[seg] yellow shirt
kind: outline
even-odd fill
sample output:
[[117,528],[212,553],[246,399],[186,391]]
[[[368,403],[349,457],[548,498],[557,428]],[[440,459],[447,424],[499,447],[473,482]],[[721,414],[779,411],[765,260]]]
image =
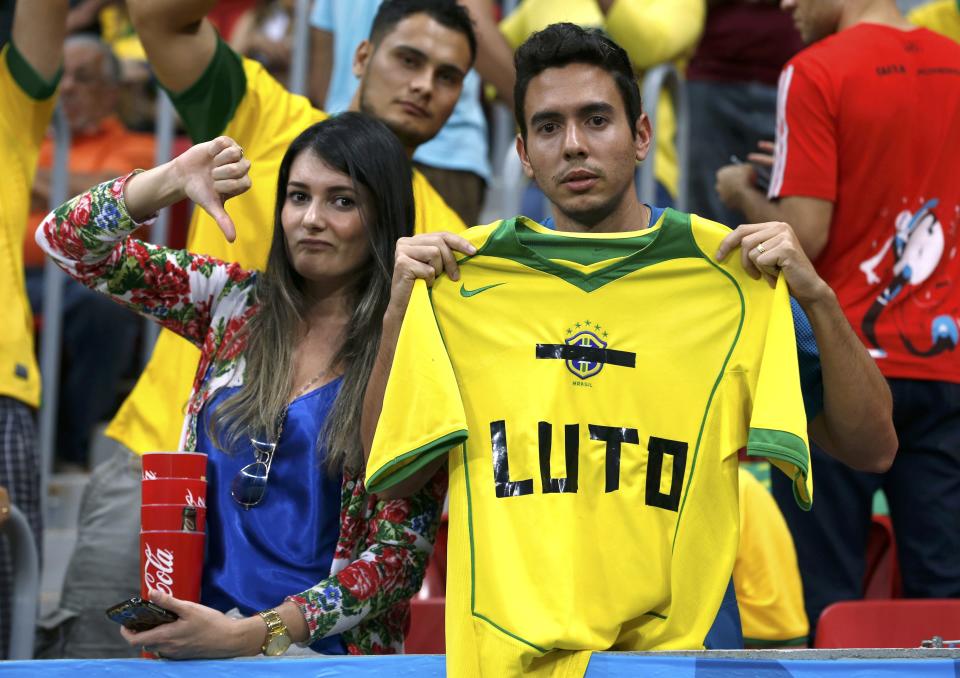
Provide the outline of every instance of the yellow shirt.
[[557,233],[520,217],[465,232],[479,253],[460,262],[461,281],[442,277],[429,289],[419,280],[406,312],[367,469],[367,487],[375,493],[448,454],[450,488],[446,633],[448,676],[582,675],[591,650],[669,650],[701,648],[730,579],[738,543],[737,450],[744,445],[755,455],[767,457],[794,480],[798,502],[809,506],[812,490],[791,309],[785,281],[772,290],[764,281],[750,279],[736,260],[718,265],[711,258],[728,228],[668,209],[653,227],[642,231],[598,234]]
[[939,0],[917,7],[907,15],[907,19],[914,24],[941,34],[955,41],[960,43],[960,6],[956,0]]
[[[240,263],[243,267],[260,269],[266,264],[273,226],[277,176],[282,157],[293,139],[307,127],[326,118],[327,114],[313,107],[305,97],[292,95],[257,62],[241,58],[221,41],[210,66],[195,85],[173,99],[195,142],[225,134],[238,141],[251,164],[252,189],[228,202],[226,208],[237,226],[237,240],[231,244],[225,240],[212,218],[199,208],[194,210],[187,241],[188,250]],[[197,348],[173,333],[163,329],[143,374],[107,429],[107,434],[136,452],[177,449],[180,445],[186,406],[200,356]],[[413,188],[416,207],[416,231],[462,231],[465,225],[419,172],[414,172]]]
[[744,642],[747,647],[778,647],[804,644],[810,630],[805,612],[802,587],[795,549],[791,535],[781,512],[767,489],[748,471],[739,469],[740,542],[733,571],[733,577],[741,619]]
[[0,165],[3,169],[3,179],[0,183],[0,296],[0,325],[4,329],[0,333],[0,396],[13,398],[33,407],[40,405],[40,378],[34,352],[34,335],[33,320],[25,289],[23,257],[23,242],[28,219],[31,191],[38,154],[54,109],[57,82],[47,83],[32,68],[11,42],[0,53]]
[[[635,68],[641,72],[656,65],[673,61],[679,66],[679,60],[693,50],[702,31],[705,20],[706,9],[704,0],[617,0],[605,17],[595,0],[523,0],[517,8],[500,23],[500,29],[509,44],[515,49],[533,33],[557,22],[571,22],[587,28],[601,28],[627,52]],[[676,122],[671,98],[664,93],[660,98],[657,110],[655,173],[658,180],[676,197],[679,174],[675,144]]]

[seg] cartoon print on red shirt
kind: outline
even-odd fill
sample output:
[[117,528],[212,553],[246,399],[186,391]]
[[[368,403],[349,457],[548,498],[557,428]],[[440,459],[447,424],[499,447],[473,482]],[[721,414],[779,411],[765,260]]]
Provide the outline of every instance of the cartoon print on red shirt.
[[[877,269],[887,258],[888,252],[892,249],[894,262],[889,274],[891,279],[864,315],[861,328],[870,345],[871,354],[878,358],[887,356],[877,339],[875,327],[878,318],[888,306],[907,286],[919,287],[933,274],[944,255],[945,239],[943,226],[933,211],[940,202],[936,199],[930,199],[916,212],[905,210],[900,212],[895,219],[895,232],[885,243],[878,253],[860,264],[859,268],[865,274],[867,283],[873,285],[881,283],[883,279],[876,273]],[[927,357],[955,348],[960,340],[957,323],[950,315],[938,315],[931,323],[931,345],[926,349],[915,347],[901,329],[899,334],[905,348],[913,355]]]

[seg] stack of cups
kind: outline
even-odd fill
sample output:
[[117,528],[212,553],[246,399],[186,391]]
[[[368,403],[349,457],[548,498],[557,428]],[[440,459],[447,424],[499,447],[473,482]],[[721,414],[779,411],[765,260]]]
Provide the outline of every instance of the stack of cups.
[[142,455],[143,472],[140,545],[141,597],[147,599],[152,591],[158,590],[183,600],[199,602],[200,587],[204,553],[206,496],[206,455],[201,453],[181,452],[153,452]]

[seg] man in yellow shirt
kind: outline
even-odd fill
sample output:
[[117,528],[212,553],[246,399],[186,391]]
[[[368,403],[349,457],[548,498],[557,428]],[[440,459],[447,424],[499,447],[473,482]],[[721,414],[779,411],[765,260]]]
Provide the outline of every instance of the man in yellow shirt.
[[[591,53],[588,44],[599,39],[569,25],[553,26],[530,40],[518,56],[517,115],[521,131],[516,144],[526,171],[551,198],[557,234],[520,218],[470,230],[466,243],[452,236],[426,236],[402,245],[377,366],[367,391],[363,436],[370,453],[367,484],[386,496],[403,496],[447,462],[451,479],[451,571],[496,553],[510,575],[493,584],[490,567],[476,567],[447,592],[448,661],[464,675],[496,670],[582,673],[584,657],[564,654],[565,650],[700,647],[711,620],[703,611],[719,604],[730,572],[719,556],[675,560],[676,576],[670,613],[646,599],[663,581],[626,596],[629,579],[598,575],[581,587],[545,574],[558,555],[575,564],[584,553],[566,542],[606,534],[654,507],[668,523],[687,498],[687,527],[708,483],[721,492],[700,517],[712,525],[699,540],[650,541],[653,564],[666,567],[677,549],[716,546],[737,531],[729,450],[737,448],[720,430],[704,429],[699,491],[686,496],[683,479],[694,472],[682,434],[649,439],[620,421],[645,416],[700,378],[653,377],[662,388],[642,403],[627,402],[622,418],[610,414],[639,390],[623,386],[604,407],[592,411],[575,405],[599,398],[612,380],[633,378],[634,365],[680,367],[714,349],[716,337],[699,319],[719,317],[704,293],[691,289],[698,273],[684,266],[724,260],[738,244],[749,277],[783,274],[783,280],[806,311],[823,345],[825,405],[809,428],[846,462],[867,467],[888,465],[896,443],[890,440],[889,394],[840,313],[832,293],[815,274],[786,224],[749,225],[729,234],[715,224],[637,202],[632,168],[649,150],[650,128],[621,50],[605,43]],[[588,530],[574,524],[585,515],[568,508],[593,496],[615,501],[617,492],[642,489],[645,474],[647,491],[619,521],[596,520]],[[459,306],[497,303],[497,324],[465,340]],[[521,515],[523,534],[490,526],[516,511],[536,510],[538,502],[554,502],[558,510],[549,521]],[[533,611],[557,607],[543,593],[543,581],[553,582],[559,605],[582,604],[553,616],[554,625],[528,623]],[[697,574],[697,587],[709,576],[713,581],[693,608],[679,602],[692,592],[690,563],[713,562],[714,568]],[[608,308],[600,302],[631,274],[646,278],[627,301],[614,299]],[[670,297],[672,319],[657,320],[634,332],[619,326],[655,312]],[[454,266],[446,254],[421,260],[416,251],[428,243],[442,252],[450,246],[471,255]],[[673,340],[705,343],[679,361],[656,354],[657,347],[673,351]],[[586,319],[550,328],[545,325],[580,309],[588,295],[597,297]],[[445,271],[451,276],[435,281],[430,302],[419,283],[407,309],[414,279]],[[697,300],[697,318],[675,332],[664,331],[677,317],[686,318],[679,306]],[[850,439],[875,439],[877,455],[853,457]],[[679,245],[673,235],[690,232],[706,238],[696,252]],[[763,296],[738,266],[723,269],[751,287],[751,304]],[[413,330],[439,327],[443,337],[428,345]],[[784,356],[778,382],[786,394],[793,378]],[[769,411],[791,419],[798,409],[782,400]],[[744,373],[732,366],[718,393],[739,382]],[[776,449],[755,438],[764,453],[783,461],[786,448]],[[462,440],[470,427],[469,447],[448,457],[445,451]],[[589,594],[612,581],[624,582],[618,593]],[[510,303],[526,309],[521,321],[508,322]],[[447,376],[431,372],[448,349]],[[629,544],[622,538],[603,539],[598,547]],[[639,605],[612,620],[611,610],[631,604]],[[561,230],[584,247],[562,246]],[[621,476],[623,458],[641,465]],[[398,417],[398,395],[407,402],[405,418]],[[722,551],[732,569],[732,549],[725,543]],[[478,344],[472,352],[455,343],[469,340]],[[448,385],[450,397],[437,398],[435,391]],[[517,366],[523,362],[532,371],[526,380]],[[603,60],[617,52],[616,70]],[[601,571],[596,562],[577,576]],[[782,466],[796,482],[805,476]],[[527,556],[508,560],[519,546]],[[610,626],[626,619],[632,623],[617,630]],[[654,531],[632,530],[648,540]],[[541,542],[561,530],[548,548]],[[643,474],[644,448],[651,460]],[[602,615],[593,607],[611,602]],[[783,318],[785,294],[776,313]],[[464,580],[478,587],[465,593]],[[664,427],[669,417],[652,417]]]
[[[30,192],[40,146],[53,113],[56,88],[59,80],[68,5],[67,0],[21,0],[16,6],[11,42],[0,51],[0,161],[4,169],[4,179],[0,184],[0,251],[0,295],[4,300],[1,310],[3,330],[0,340],[0,461],[0,485],[7,488],[9,498],[27,517],[38,545],[42,544],[40,505],[40,468],[33,415],[40,402],[40,377],[34,354],[32,317],[25,290],[22,245],[29,212]],[[6,659],[10,625],[12,561],[5,536],[0,535],[0,659]]]

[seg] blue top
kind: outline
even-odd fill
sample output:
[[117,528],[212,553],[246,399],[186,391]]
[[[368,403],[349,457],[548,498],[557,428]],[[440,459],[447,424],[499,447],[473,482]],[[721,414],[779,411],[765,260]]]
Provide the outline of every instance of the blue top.
[[[207,470],[206,555],[201,588],[201,603],[224,612],[234,608],[248,616],[280,604],[286,596],[307,590],[329,576],[339,533],[339,518],[341,502],[341,477],[331,476],[323,465],[324,451],[316,452],[316,439],[339,391],[341,380],[337,379],[297,398],[290,404],[281,436],[274,455],[265,494],[260,504],[247,510],[231,497],[231,483],[242,467],[255,461],[252,446],[247,438],[229,455],[217,449],[206,432],[211,412],[240,387],[222,388],[202,409],[198,427],[198,451],[208,453]],[[315,651],[327,654],[346,654],[341,638],[337,635],[318,640],[310,646]]]
[[[481,78],[472,68],[464,81],[461,95],[449,119],[435,138],[417,148],[413,160],[435,168],[472,172],[489,182],[491,177],[491,169],[488,157],[487,124],[480,102]],[[325,106],[326,112],[332,114],[347,110],[359,82],[351,70],[356,47],[368,37],[381,0],[315,0],[310,19],[313,28],[329,32],[334,35],[331,75]]]

